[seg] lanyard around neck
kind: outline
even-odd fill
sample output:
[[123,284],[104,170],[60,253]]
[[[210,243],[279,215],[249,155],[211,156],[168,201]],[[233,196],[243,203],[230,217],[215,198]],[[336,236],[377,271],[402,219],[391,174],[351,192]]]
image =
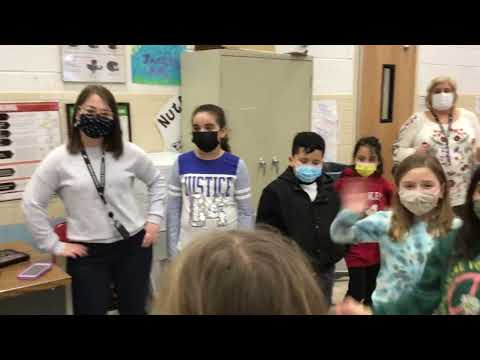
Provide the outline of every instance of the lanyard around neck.
[[94,171],[93,167],[89,158],[85,150],[82,148],[81,153],[82,157],[86,165],[99,196],[106,206],[107,203],[104,196],[105,186],[105,153],[103,150],[102,154],[100,174],[100,182],[98,179]]
[[432,110],[432,114],[435,120],[439,126],[440,130],[443,135],[445,139],[445,144],[447,152],[447,157],[448,165],[452,164],[451,163],[450,152],[449,139],[451,131],[452,121],[453,123],[453,117],[452,113],[449,113],[448,118],[448,127],[447,131],[446,131],[440,122],[438,117]]

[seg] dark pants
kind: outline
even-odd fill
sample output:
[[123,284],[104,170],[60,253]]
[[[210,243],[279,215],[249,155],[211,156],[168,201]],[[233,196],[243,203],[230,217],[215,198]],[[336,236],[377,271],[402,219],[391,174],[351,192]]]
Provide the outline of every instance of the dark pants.
[[127,240],[121,240],[111,244],[95,244],[81,243],[88,248],[88,255],[84,257],[67,259],[67,271],[72,278],[72,292],[74,315],[105,315],[112,299],[112,290],[111,285],[113,284],[118,293],[120,314],[139,315],[146,314],[146,304],[149,291],[149,281],[152,259],[152,247],[145,248],[141,247],[145,232],[141,231]]
[[314,263],[313,266],[316,274],[319,285],[325,297],[327,305],[330,306],[332,303],[333,288],[334,284],[335,266],[332,266],[326,269],[320,269]]
[[463,217],[464,205],[458,205],[460,206],[456,206],[452,207],[453,210],[455,214],[456,215],[461,218]]
[[348,289],[346,295],[346,296],[350,296],[359,302],[363,300],[365,305],[371,305],[372,301],[371,296],[376,287],[376,279],[380,268],[379,264],[371,266],[365,267],[348,267],[349,279]]

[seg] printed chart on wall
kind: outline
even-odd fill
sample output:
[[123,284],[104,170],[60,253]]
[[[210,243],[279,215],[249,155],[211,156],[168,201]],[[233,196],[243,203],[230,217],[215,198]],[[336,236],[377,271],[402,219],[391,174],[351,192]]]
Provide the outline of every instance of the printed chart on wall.
[[[131,122],[130,109],[130,103],[117,103],[118,112],[122,133],[122,137],[124,142],[131,142],[132,140]],[[70,133],[72,129],[74,108],[74,104],[66,104],[67,118],[68,133]]]
[[113,83],[126,83],[125,58],[125,45],[62,45],[63,71],[63,80],[70,82],[90,82]]
[[28,103],[0,103],[0,201],[5,201],[21,199],[25,187],[39,163],[50,151],[61,144],[59,102],[30,102]]
[[320,100],[318,101],[313,101],[312,106],[312,112],[311,125],[312,131],[318,133],[324,138],[326,147],[325,157],[325,161],[330,161],[328,162],[336,161],[337,156],[338,134],[338,125],[337,104],[335,100]]

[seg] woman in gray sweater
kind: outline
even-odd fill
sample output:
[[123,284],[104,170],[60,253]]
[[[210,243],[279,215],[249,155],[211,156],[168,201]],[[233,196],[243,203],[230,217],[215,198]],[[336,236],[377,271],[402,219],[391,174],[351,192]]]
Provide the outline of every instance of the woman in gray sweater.
[[[87,86],[80,94],[74,108],[74,121],[68,143],[53,150],[42,162],[36,170],[24,193],[22,208],[28,225],[39,248],[67,258],[67,271],[72,277],[73,308],[75,314],[106,314],[112,296],[111,283],[117,288],[119,299],[119,310],[121,314],[144,314],[149,287],[149,279],[152,257],[152,245],[164,216],[164,204],[167,184],[144,151],[132,143],[123,143],[116,102],[109,90],[101,86]],[[58,195],[63,201],[66,213],[68,242],[60,242],[48,219],[47,209],[49,200],[54,195]],[[148,184],[150,207],[147,220],[143,218],[136,203],[133,188],[135,177]]]

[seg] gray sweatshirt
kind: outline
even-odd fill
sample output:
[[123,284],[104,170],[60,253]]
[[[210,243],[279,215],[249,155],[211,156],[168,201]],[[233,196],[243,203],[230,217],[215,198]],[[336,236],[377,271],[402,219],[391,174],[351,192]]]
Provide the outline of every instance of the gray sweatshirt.
[[[36,170],[27,186],[23,196],[22,208],[29,228],[40,249],[58,254],[63,250],[64,244],[60,242],[49,221],[47,210],[49,200],[57,194],[63,201],[66,212],[67,236],[70,241],[81,242],[110,243],[123,239],[114,227],[107,211],[112,211],[116,219],[122,223],[132,236],[142,230],[146,221],[157,224],[162,222],[165,215],[166,181],[142,149],[131,143],[124,143],[124,152],[117,160],[109,152],[105,152],[105,197],[108,204],[105,206],[98,194],[81,154],[70,154],[65,145],[59,146],[47,155]],[[137,204],[133,188],[135,177],[147,184],[149,194],[150,206],[147,220],[142,216]],[[100,182],[100,171],[102,147],[86,147],[86,150],[96,175]]]

